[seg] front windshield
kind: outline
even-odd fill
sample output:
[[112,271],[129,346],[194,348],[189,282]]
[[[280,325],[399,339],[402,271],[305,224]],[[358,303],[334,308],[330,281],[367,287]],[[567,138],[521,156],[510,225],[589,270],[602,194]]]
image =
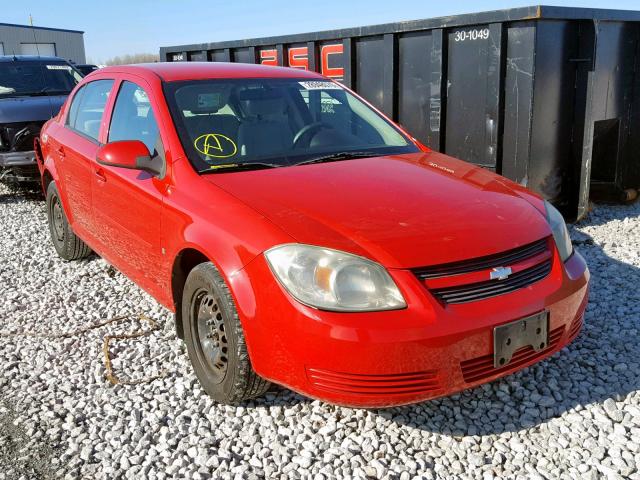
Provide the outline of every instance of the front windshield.
[[12,61],[8,62],[0,62],[0,97],[15,96],[22,96],[68,94],[82,78],[81,74],[64,62],[28,61]]
[[387,121],[365,104],[336,83],[323,80],[262,78],[264,79],[227,79],[165,83],[165,93],[182,143],[191,161],[199,172],[223,171],[230,166],[287,166],[333,156],[337,159],[416,152],[418,148]]

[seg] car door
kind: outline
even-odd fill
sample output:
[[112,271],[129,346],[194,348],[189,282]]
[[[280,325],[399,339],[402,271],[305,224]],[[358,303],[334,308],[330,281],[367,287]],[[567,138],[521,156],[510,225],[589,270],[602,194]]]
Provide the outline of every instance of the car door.
[[57,170],[69,211],[68,213],[73,230],[84,238],[91,237],[92,215],[91,186],[93,173],[92,168],[99,145],[99,135],[108,98],[114,83],[113,79],[103,79],[87,83],[76,92],[71,102],[63,127],[57,130],[54,147],[57,155]]
[[[163,283],[161,277],[162,265],[160,223],[163,197],[166,187],[165,180],[146,172],[101,164],[94,162],[92,199],[95,227],[106,258],[127,275],[152,293],[158,290]],[[106,141],[140,140],[148,147],[151,156],[159,155],[164,159],[164,145],[152,103],[148,94],[148,85],[136,77],[124,76],[117,86],[117,95],[113,104]]]

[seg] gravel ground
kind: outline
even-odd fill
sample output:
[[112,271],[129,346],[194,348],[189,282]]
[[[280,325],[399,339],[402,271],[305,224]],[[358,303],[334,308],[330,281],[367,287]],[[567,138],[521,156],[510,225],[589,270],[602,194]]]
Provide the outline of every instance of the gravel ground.
[[[597,207],[587,220],[572,229],[572,236],[591,267],[593,287],[584,330],[573,344],[546,361],[504,379],[451,397],[412,406],[382,410],[360,410],[331,406],[279,388],[241,407],[218,406],[203,393],[191,371],[183,343],[175,337],[172,315],[98,257],[69,264],[58,259],[49,240],[43,201],[15,196],[0,188],[0,480],[19,478],[341,478],[640,478],[640,269],[640,203],[631,206]],[[147,329],[149,325],[131,320],[56,339],[45,335],[74,331],[115,315],[145,313],[159,322],[160,328],[139,339],[112,341],[113,373],[123,380],[142,380],[141,385],[112,385],[106,381],[102,345],[104,336]],[[155,374],[162,378],[144,381]]]

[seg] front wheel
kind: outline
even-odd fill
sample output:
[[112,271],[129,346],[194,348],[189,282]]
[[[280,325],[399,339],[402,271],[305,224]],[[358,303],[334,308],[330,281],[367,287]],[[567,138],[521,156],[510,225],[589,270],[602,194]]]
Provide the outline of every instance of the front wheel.
[[243,332],[233,298],[224,280],[213,264],[207,262],[196,266],[189,274],[186,281],[182,301],[182,316],[184,324],[185,341],[190,359],[197,377],[204,390],[216,401],[227,404],[233,404],[261,395],[267,391],[270,384],[255,373],[250,361]]
[[65,214],[55,182],[52,181],[48,186],[47,191],[46,202],[48,222],[51,238],[55,249],[61,258],[67,260],[77,260],[88,256],[91,252],[91,248],[73,232]]

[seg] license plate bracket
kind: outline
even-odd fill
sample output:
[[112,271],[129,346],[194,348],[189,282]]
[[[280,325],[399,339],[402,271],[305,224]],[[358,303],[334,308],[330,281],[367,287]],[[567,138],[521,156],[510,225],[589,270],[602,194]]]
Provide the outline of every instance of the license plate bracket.
[[536,351],[540,351],[547,347],[548,343],[548,334],[549,312],[544,311],[537,314],[503,325],[494,328],[493,334],[494,344],[494,368],[502,368],[508,365],[511,361],[514,352],[523,347],[530,346]]

